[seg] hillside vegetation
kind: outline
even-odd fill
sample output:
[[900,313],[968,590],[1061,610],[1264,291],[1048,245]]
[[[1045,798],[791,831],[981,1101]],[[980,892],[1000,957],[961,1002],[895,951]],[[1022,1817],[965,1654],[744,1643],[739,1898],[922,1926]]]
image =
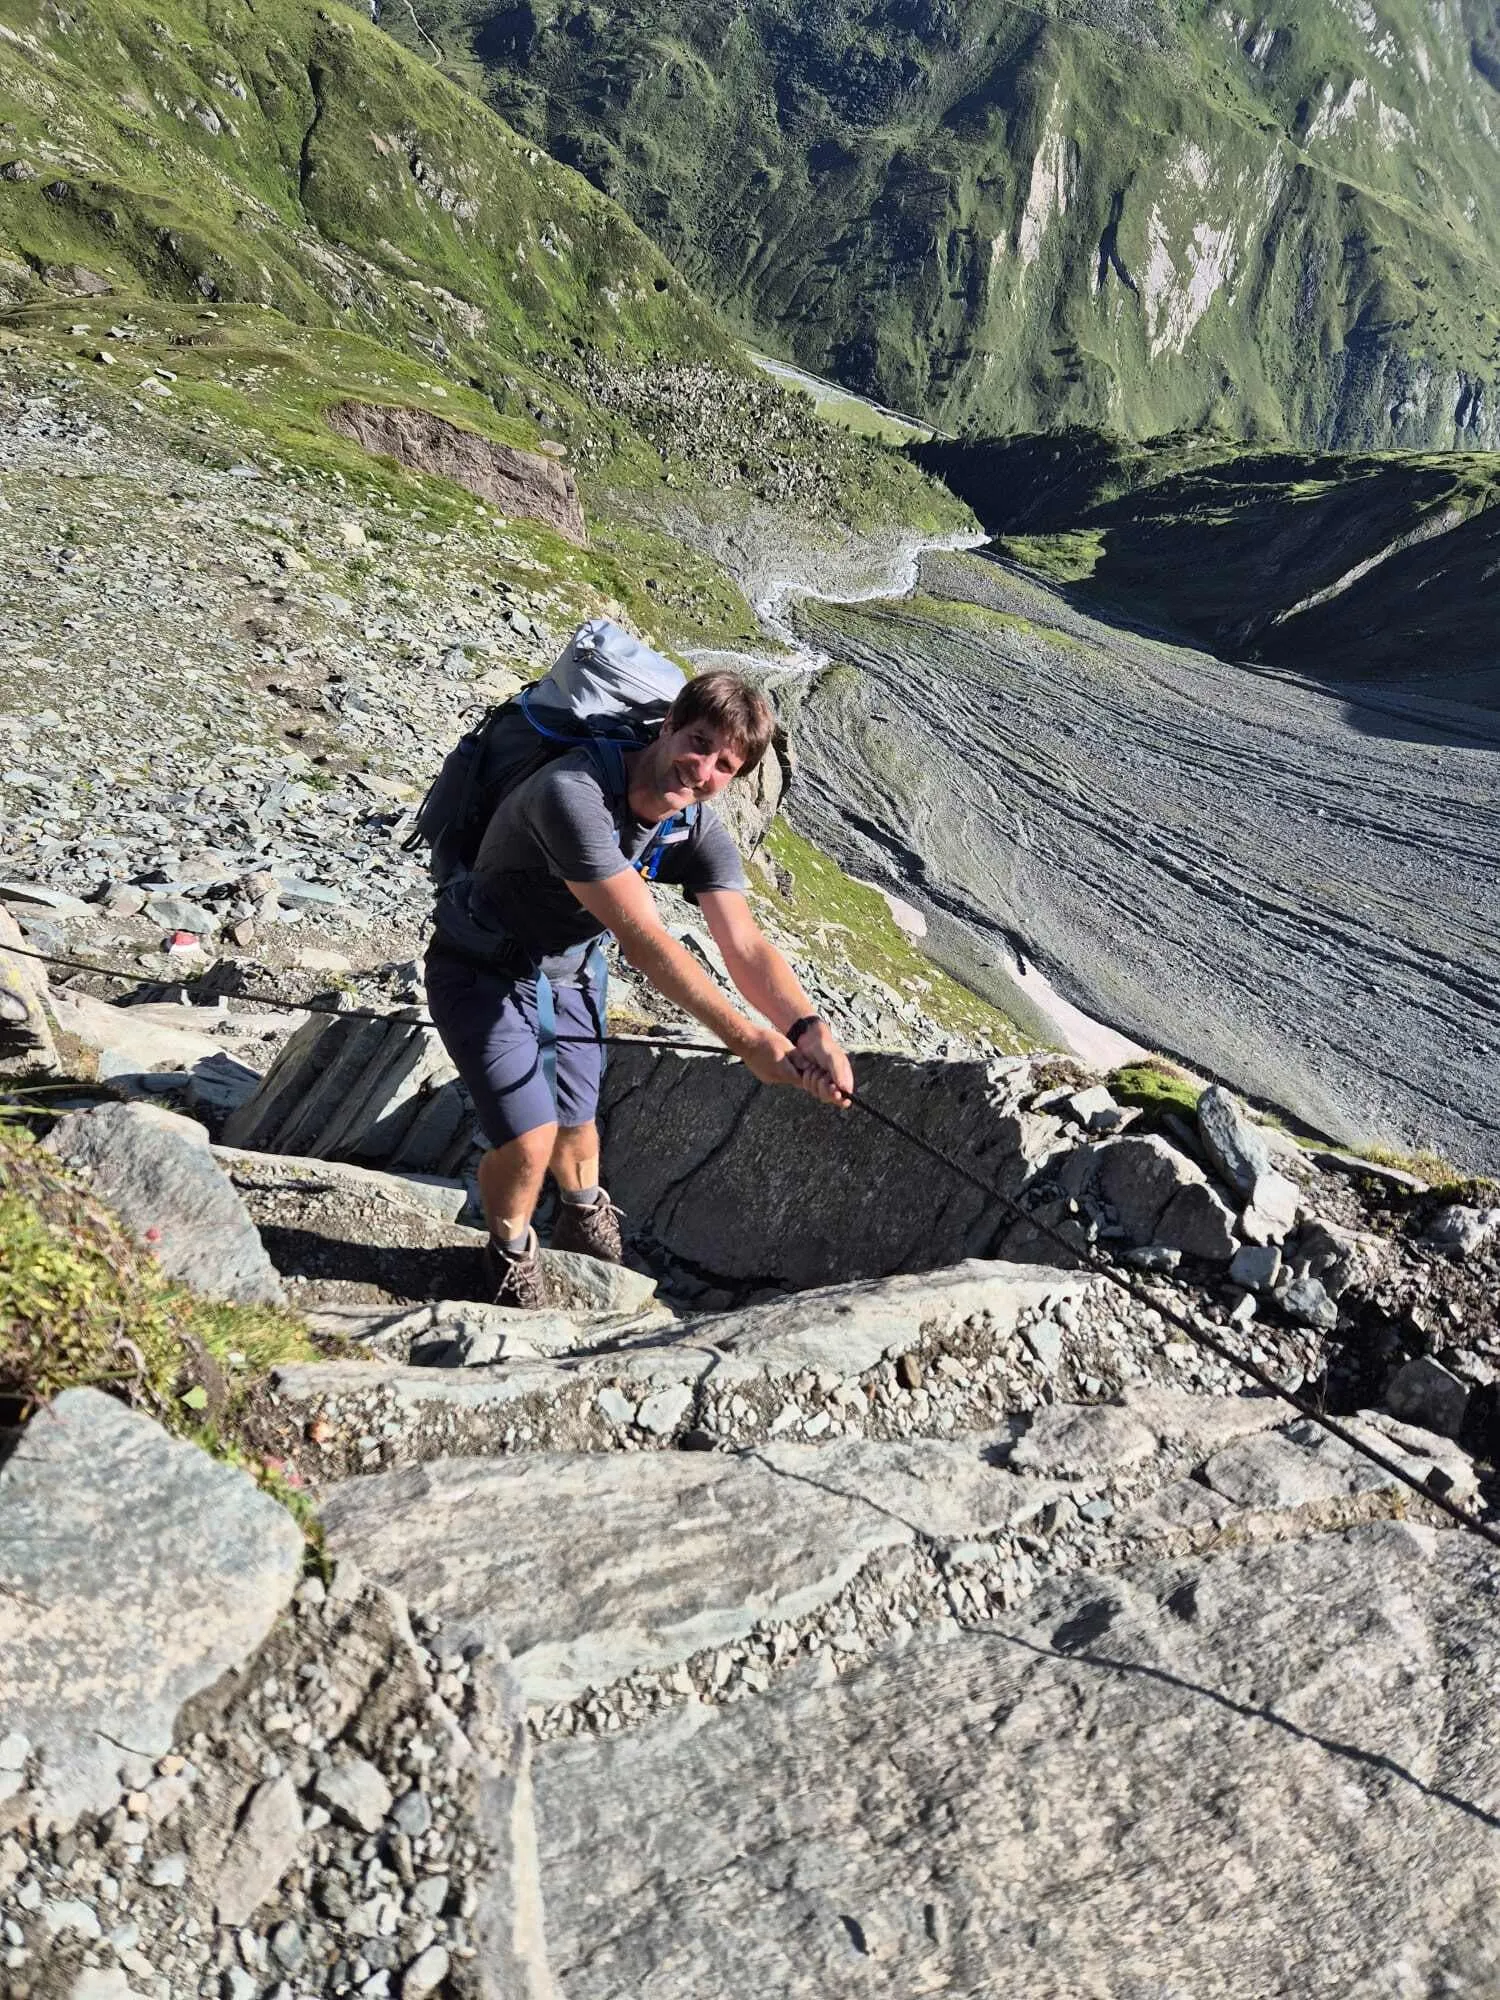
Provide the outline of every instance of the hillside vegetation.
[[1335,448],[1488,446],[1498,441],[1500,31],[1478,0],[1437,9],[1413,0],[1277,0],[1247,16],[1207,0],[1046,11],[995,0],[748,0],[630,0],[458,0],[446,8],[451,45],[473,48],[496,106],[623,201],[680,268],[731,316],[806,366],[944,425],[1010,432],[1080,421],[1139,436],[1215,422],[1237,435]]
[[1322,454],[1246,450],[1214,439],[1176,437],[1137,447],[1097,433],[1078,431],[921,448],[919,455],[971,503],[1005,555],[1101,605],[1113,603],[1191,634],[1227,657],[1265,661],[1333,682],[1416,682],[1445,697],[1500,705],[1500,673],[1495,666],[1493,577],[1500,562],[1500,472],[1489,454]]

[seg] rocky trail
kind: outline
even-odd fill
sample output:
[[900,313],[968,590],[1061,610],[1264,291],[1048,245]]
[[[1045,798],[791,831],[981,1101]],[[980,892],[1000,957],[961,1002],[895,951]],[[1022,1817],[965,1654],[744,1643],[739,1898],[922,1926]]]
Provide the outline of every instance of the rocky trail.
[[45,1144],[194,1286],[296,1301],[323,1353],[270,1369],[244,1431],[312,1506],[318,1544],[248,1478],[95,1389],[68,1390],[12,1437],[0,1474],[0,1959],[15,2000],[387,2000],[727,1995],[981,1992],[1020,1978],[1041,1995],[1490,1993],[1500,1972],[1500,1774],[1483,1719],[1499,1664],[1495,1559],[1399,1482],[1176,1331],[1179,1314],[1330,1408],[1429,1491],[1487,1515],[1500,1417],[1500,1214],[1392,1171],[1307,1153],[1212,1090],[1191,1110],[1141,1110],[1057,1059],[861,1059],[861,1089],[1008,1197],[989,1202],[879,1126],[736,1083],[712,1056],[621,1051],[606,1115],[608,1178],[626,1206],[634,1269],[548,1253],[549,1308],[531,1315],[479,1304],[463,1180],[320,1157],[317,1119],[363,1097],[364,1022],[335,1018],[293,1040],[233,1118],[256,1131],[300,1076],[307,1151],[214,1144],[203,1125],[141,1097],[64,1112]]
[[1429,702],[1395,715],[1352,689],[1347,699],[1106,624],[1005,565],[972,556],[928,555],[918,598],[873,608],[805,604],[797,614],[804,636],[856,670],[824,675],[801,706],[799,820],[852,871],[884,883],[925,911],[935,952],[999,995],[1019,949],[1092,1014],[1346,1140],[1433,1149],[1475,1172],[1500,1165],[1492,1082],[1500,1043],[1500,822],[1493,795],[1500,741],[1492,715]]

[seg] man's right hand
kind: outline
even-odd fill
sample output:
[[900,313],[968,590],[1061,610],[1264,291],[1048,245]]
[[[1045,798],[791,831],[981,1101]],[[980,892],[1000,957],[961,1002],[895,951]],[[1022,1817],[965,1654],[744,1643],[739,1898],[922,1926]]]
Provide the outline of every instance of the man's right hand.
[[736,1052],[759,1081],[766,1084],[796,1086],[821,1102],[842,1104],[848,1099],[828,1074],[801,1055],[786,1037],[773,1029],[750,1025],[738,1039]]

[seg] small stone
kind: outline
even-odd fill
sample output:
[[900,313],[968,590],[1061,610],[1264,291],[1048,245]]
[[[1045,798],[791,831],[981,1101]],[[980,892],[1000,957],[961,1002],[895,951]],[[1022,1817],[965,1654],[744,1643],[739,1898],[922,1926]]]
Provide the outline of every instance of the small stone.
[[1432,1246],[1460,1258],[1469,1256],[1484,1248],[1500,1229],[1500,1208],[1482,1210],[1461,1205],[1450,1205],[1439,1213],[1430,1224],[1424,1240]]
[[1062,1361],[1062,1330],[1053,1320],[1044,1319],[1027,1328],[1024,1336],[1039,1361],[1048,1373],[1055,1373]]
[[222,2000],[253,2000],[258,1988],[257,1980],[243,1967],[237,1965],[226,1968],[220,1976],[219,1989]]
[[1107,1086],[1099,1085],[1074,1094],[1066,1100],[1068,1110],[1076,1121],[1089,1130],[1113,1129],[1116,1120],[1113,1115],[1120,1109]]
[[653,1393],[641,1405],[636,1419],[640,1427],[655,1436],[669,1436],[692,1407],[694,1391],[688,1384],[674,1384]]
[[1259,1180],[1270,1171],[1270,1157],[1266,1142],[1234,1097],[1220,1086],[1213,1086],[1202,1092],[1197,1105],[1198,1134],[1216,1170],[1229,1187],[1242,1197],[1251,1197]]
[[85,1967],[76,1975],[68,1989],[68,2000],[134,2000],[133,1991],[123,1970],[116,1968]]
[[629,1426],[635,1422],[637,1405],[616,1387],[608,1387],[600,1391],[596,1399],[596,1406],[607,1422],[617,1427]]
[[305,1953],[305,1944],[299,1927],[291,1921],[284,1921],[273,1930],[268,1941],[270,1953],[287,1972],[294,1972],[301,1963]]
[[378,1830],[390,1809],[393,1795],[380,1771],[365,1759],[355,1759],[346,1763],[329,1767],[317,1775],[312,1786],[312,1796],[343,1823],[363,1833],[372,1834]]
[[1300,1195],[1295,1183],[1275,1170],[1269,1170],[1257,1179],[1250,1200],[1241,1217],[1240,1230],[1249,1243],[1260,1245],[1282,1242],[1296,1224]]
[[150,1864],[147,1874],[147,1881],[150,1886],[162,1888],[175,1888],[184,1886],[186,1878],[186,1855],[179,1852],[160,1856]]
[[185,898],[171,895],[151,895],[144,905],[144,913],[150,921],[164,931],[182,932],[195,936],[211,934],[217,927],[217,919],[209,912]]
[[1205,1185],[1191,1185],[1182,1189],[1168,1204],[1157,1226],[1155,1242],[1169,1248],[1176,1248],[1186,1255],[1214,1262],[1225,1262],[1235,1254],[1234,1214],[1215,1192]]
[[441,1914],[449,1895],[450,1879],[447,1875],[435,1875],[423,1878],[414,1886],[408,1898],[408,1905],[415,1913],[428,1918],[435,1918]]
[[1253,1292],[1267,1291],[1274,1287],[1281,1271],[1282,1259],[1280,1250],[1275,1245],[1244,1245],[1237,1251],[1230,1265],[1229,1276],[1233,1283]]
[[426,1792],[414,1786],[396,1800],[388,1816],[390,1823],[399,1831],[415,1839],[428,1831],[432,1823],[431,1805]]
[[923,1370],[920,1356],[914,1351],[908,1351],[900,1356],[895,1365],[897,1380],[901,1387],[909,1391],[917,1391],[923,1387]]
[[0,1739],[0,1772],[17,1772],[23,1769],[31,1747],[28,1738],[20,1732],[12,1730]]
[[1276,1297],[1282,1311],[1291,1322],[1323,1331],[1333,1331],[1338,1325],[1338,1308],[1320,1281],[1312,1278],[1300,1278],[1286,1286]]
[[372,1973],[361,1983],[359,1990],[363,2000],[387,2000],[390,1992],[390,1974],[388,1969],[382,1968]]
[[43,1905],[40,1914],[43,1926],[48,1936],[54,1938],[66,1935],[72,1935],[95,1941],[101,1939],[102,1931],[96,1913],[90,1905],[76,1898],[51,1900]]
[[1468,1386],[1435,1359],[1425,1356],[1406,1361],[1395,1373],[1385,1389],[1385,1407],[1404,1422],[1456,1439],[1462,1433],[1471,1392]]
[[448,1974],[450,1962],[447,1950],[441,1946],[433,1945],[424,1951],[407,1966],[403,1975],[401,1990],[402,2000],[420,2000],[439,1986]]

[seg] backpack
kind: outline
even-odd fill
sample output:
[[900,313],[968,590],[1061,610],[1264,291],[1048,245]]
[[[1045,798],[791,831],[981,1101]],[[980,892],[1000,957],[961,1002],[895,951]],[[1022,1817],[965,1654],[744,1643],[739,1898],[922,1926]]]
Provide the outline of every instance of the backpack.
[[[510,791],[560,756],[583,746],[594,753],[607,789],[618,798],[626,792],[624,755],[652,741],[686,679],[677,667],[608,619],[597,619],[581,625],[546,676],[495,708],[450,751],[422,802],[403,847],[409,853],[424,845],[430,850],[430,873],[439,890],[448,889],[471,871],[495,808]],[[664,823],[637,866],[654,880],[665,845],[686,837],[698,815],[696,806]]]

